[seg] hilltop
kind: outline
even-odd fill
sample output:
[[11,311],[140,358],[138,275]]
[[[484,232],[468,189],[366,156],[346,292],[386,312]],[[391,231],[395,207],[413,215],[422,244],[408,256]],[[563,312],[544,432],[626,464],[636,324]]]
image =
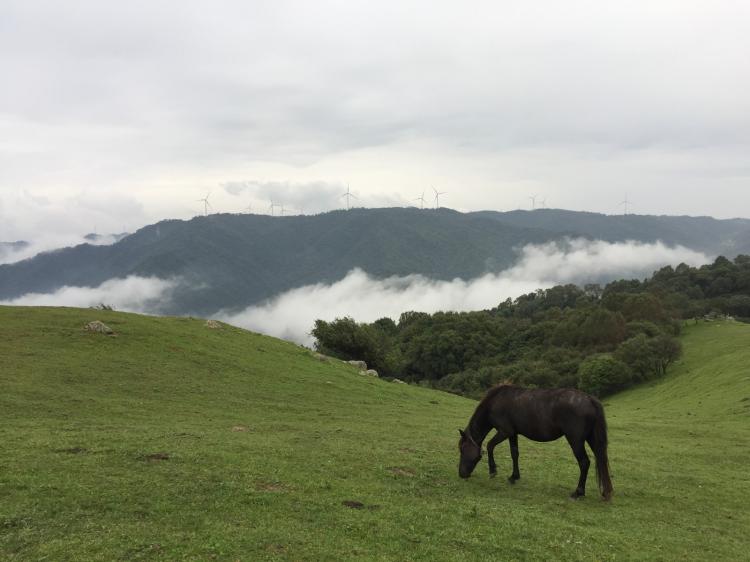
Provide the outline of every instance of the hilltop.
[[[606,401],[616,496],[610,505],[592,495],[577,503],[566,499],[578,472],[565,442],[541,444],[520,440],[522,480],[513,488],[501,478],[489,480],[484,462],[470,481],[457,478],[456,428],[465,426],[476,402],[437,391],[360,376],[352,367],[332,359],[324,362],[302,347],[228,326],[210,330],[200,319],[150,317],[96,310],[0,307],[0,349],[3,389],[0,398],[0,559],[53,559],[256,560],[260,559],[475,560],[492,556],[509,559],[741,559],[747,551],[750,420],[750,326],[736,323],[702,323],[685,327],[685,356],[665,378]],[[114,328],[116,336],[87,333],[82,325],[97,318]],[[497,452],[501,472],[510,469],[506,446]]]
[[707,218],[675,217],[613,216],[554,210],[466,213],[442,209],[391,208],[338,211],[313,216],[211,215],[184,221],[164,221],[143,228],[109,246],[83,245],[42,254],[19,263],[0,265],[0,300],[13,299],[27,293],[48,293],[64,286],[95,287],[110,279],[132,275],[163,278],[179,278],[184,281],[155,312],[170,314],[212,314],[221,309],[238,310],[300,286],[338,281],[356,267],[375,277],[415,274],[438,280],[471,279],[486,273],[503,271],[515,262],[523,245],[548,242],[568,236],[617,241],[663,242],[669,245],[679,244],[711,254],[733,256],[750,250],[750,219],[718,220]]

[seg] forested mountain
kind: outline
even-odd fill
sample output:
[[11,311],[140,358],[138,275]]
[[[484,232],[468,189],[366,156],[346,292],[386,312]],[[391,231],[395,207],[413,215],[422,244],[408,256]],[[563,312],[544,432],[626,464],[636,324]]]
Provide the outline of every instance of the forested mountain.
[[750,221],[743,219],[725,220],[685,217],[612,216],[556,210],[462,213],[446,209],[389,208],[336,211],[314,216],[285,216],[215,214],[186,221],[170,220],[147,226],[109,246],[82,245],[45,253],[25,261],[0,266],[0,299],[12,299],[31,292],[50,292],[62,286],[96,286],[109,279],[132,275],[181,278],[186,282],[174,292],[173,299],[156,312],[172,314],[210,314],[219,309],[236,309],[251,305],[297,286],[339,280],[356,266],[374,276],[421,274],[434,279],[473,278],[482,274],[503,270],[513,263],[521,246],[575,236],[612,241],[629,240],[662,241],[670,245],[680,244],[712,254],[736,255],[750,250]]
[[95,286],[110,278],[132,275],[183,278],[187,281],[160,313],[212,313],[219,309],[243,307],[305,284],[336,281],[356,266],[375,276],[403,275],[417,273],[436,279],[471,278],[486,272],[503,269],[513,262],[519,245],[549,241],[558,235],[543,230],[518,227],[445,209],[424,211],[396,208],[338,211],[315,216],[272,217],[263,215],[211,215],[186,221],[165,221],[146,227],[110,246],[84,245],[43,254],[29,260],[0,267],[0,299],[13,298],[29,292],[48,292],[65,285]]

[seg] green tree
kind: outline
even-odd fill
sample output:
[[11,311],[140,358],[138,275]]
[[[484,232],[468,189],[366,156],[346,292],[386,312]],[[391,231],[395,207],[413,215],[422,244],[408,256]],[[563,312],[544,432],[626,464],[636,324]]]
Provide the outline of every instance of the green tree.
[[582,390],[597,396],[604,396],[625,388],[633,383],[632,373],[628,365],[608,354],[588,356],[581,364],[578,373],[578,387]]
[[622,343],[613,354],[615,358],[629,366],[632,371],[635,382],[650,380],[657,374],[654,369],[655,363],[652,356],[652,350],[649,345],[649,339],[645,334],[640,333]]
[[662,334],[650,339],[648,343],[657,373],[662,376],[666,374],[668,366],[681,357],[682,353],[682,343],[677,339],[665,334]]

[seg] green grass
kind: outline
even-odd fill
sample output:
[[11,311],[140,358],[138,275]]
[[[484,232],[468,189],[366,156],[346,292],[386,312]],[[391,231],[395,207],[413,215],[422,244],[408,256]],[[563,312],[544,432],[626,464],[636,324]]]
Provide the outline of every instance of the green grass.
[[[459,560],[512,559],[627,560],[647,559],[740,560],[748,557],[750,432],[750,326],[731,323],[702,324],[686,328],[684,358],[665,379],[606,400],[615,495],[612,504],[600,502],[591,476],[589,498],[574,503],[566,498],[577,480],[577,467],[565,441],[543,444],[520,440],[522,481],[511,487],[502,477],[490,481],[484,461],[468,482],[457,478],[457,430],[466,423],[476,403],[456,396],[361,376],[338,361],[321,362],[303,348],[234,328],[208,329],[201,320],[151,317],[92,310],[0,307],[0,560]],[[117,337],[86,333],[81,327],[96,318],[115,328]],[[510,473],[507,446],[496,452],[501,472]],[[345,500],[362,502],[360,510],[344,506]]]

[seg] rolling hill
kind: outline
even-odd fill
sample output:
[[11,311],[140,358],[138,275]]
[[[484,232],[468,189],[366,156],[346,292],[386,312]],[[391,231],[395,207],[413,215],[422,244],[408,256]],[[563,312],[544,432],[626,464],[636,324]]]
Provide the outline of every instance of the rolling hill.
[[709,218],[673,217],[612,216],[552,210],[502,213],[490,212],[464,214],[446,209],[391,208],[336,211],[314,216],[212,215],[185,221],[165,221],[145,227],[109,246],[82,245],[39,255],[29,260],[0,266],[0,300],[13,299],[27,293],[49,293],[63,286],[95,287],[110,279],[131,275],[183,279],[170,301],[161,303],[157,313],[210,315],[221,309],[238,310],[299,286],[337,281],[357,267],[376,277],[416,274],[439,280],[470,279],[489,272],[499,272],[515,262],[520,246],[574,236],[612,241],[635,240],[645,242],[662,241],[669,245],[679,244],[713,254],[732,256],[750,249],[750,221],[743,219],[721,221]]
[[[736,323],[702,323],[685,328],[685,356],[666,378],[605,401],[610,429],[610,455],[616,491],[613,503],[603,503],[593,494],[578,503],[566,499],[578,473],[567,444],[520,442],[522,480],[513,487],[500,478],[488,480],[484,462],[468,482],[457,479],[456,427],[464,427],[476,402],[432,390],[361,376],[351,367],[335,360],[322,361],[304,348],[225,325],[211,330],[199,319],[146,317],[130,314],[79,309],[0,307],[0,558],[8,560],[213,560],[475,560],[487,558],[585,560],[644,559],[737,560],[747,556],[750,489],[746,468],[750,458],[750,326]],[[96,317],[113,327],[116,337],[85,332],[82,325]],[[501,471],[510,470],[506,447],[497,456]]]

